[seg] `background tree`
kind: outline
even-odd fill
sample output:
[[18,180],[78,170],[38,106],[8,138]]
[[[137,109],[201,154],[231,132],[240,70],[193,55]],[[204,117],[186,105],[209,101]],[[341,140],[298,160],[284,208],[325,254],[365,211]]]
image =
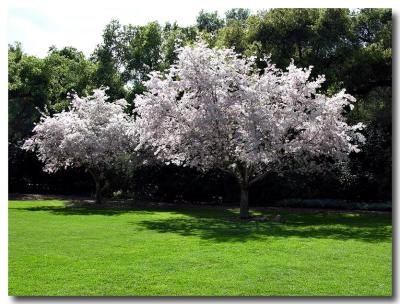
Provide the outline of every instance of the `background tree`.
[[309,80],[311,69],[297,68],[291,63],[285,72],[267,62],[267,68],[262,71],[254,69],[254,58],[240,58],[230,49],[210,49],[202,42],[198,42],[195,47],[184,47],[179,52],[178,61],[165,76],[159,72],[153,72],[150,80],[146,82],[147,92],[142,96],[138,96],[135,101],[138,113],[138,128],[142,144],[151,146],[159,158],[167,162],[205,169],[217,168],[231,172],[237,179],[241,187],[240,218],[249,218],[248,199],[248,191],[251,184],[263,177],[263,173],[268,171],[270,166],[293,157],[299,164],[315,165],[324,157],[342,162],[350,152],[358,152],[357,142],[364,142],[364,137],[357,131],[364,126],[360,123],[351,127],[346,123],[342,114],[346,107],[353,108],[354,98],[343,91],[329,97],[318,91],[325,79],[322,75],[313,81]]
[[93,88],[93,79],[92,79],[95,68],[94,64],[85,58],[83,53],[71,47],[66,47],[59,50],[55,47],[51,47],[48,54],[44,59],[44,72],[47,76],[48,81],[47,98],[50,105],[50,109],[54,112],[60,112],[65,109],[67,109],[70,104],[70,100],[67,98],[68,94],[74,92],[80,95],[87,95]]
[[225,18],[227,23],[234,20],[244,23],[251,14],[251,12],[249,9],[239,8],[233,8],[235,9],[231,9],[225,12]]
[[17,43],[14,45],[10,45],[8,52],[8,64],[9,68],[8,81],[9,115],[9,141],[16,144],[20,140],[29,133],[33,125],[33,121],[37,120],[39,115],[35,113],[35,107],[43,108],[48,102],[48,91],[49,81],[44,69],[44,61],[38,58],[24,54],[22,50],[21,44]]
[[242,21],[238,20],[231,20],[226,26],[219,30],[218,35],[216,39],[216,46],[221,47],[227,47],[225,46],[233,47],[237,53],[244,54],[249,53],[250,55],[254,55],[254,52],[249,51],[247,39],[246,28]]
[[36,152],[37,156],[45,165],[44,170],[49,173],[57,171],[61,168],[76,167],[83,167],[91,174],[96,186],[96,203],[101,204],[101,194],[105,185],[105,172],[127,153],[135,142],[133,122],[133,118],[123,112],[127,105],[126,100],[119,100],[112,103],[107,101],[108,97],[103,89],[96,89],[93,95],[83,98],[74,95],[70,109],[52,116],[43,115],[40,121],[33,130],[34,135],[25,141],[23,148]]
[[93,75],[93,81],[96,87],[105,86],[110,88],[108,93],[112,100],[126,97],[126,91],[124,87],[125,84],[121,72],[121,46],[121,25],[117,20],[113,20],[108,24],[107,24],[103,32],[103,42],[98,45],[91,57],[91,60],[97,65]]
[[203,10],[202,9],[196,19],[197,24],[197,28],[201,31],[204,31],[210,33],[215,33],[218,29],[222,28],[224,24],[224,20],[219,18],[218,13],[217,11],[211,12],[207,12]]

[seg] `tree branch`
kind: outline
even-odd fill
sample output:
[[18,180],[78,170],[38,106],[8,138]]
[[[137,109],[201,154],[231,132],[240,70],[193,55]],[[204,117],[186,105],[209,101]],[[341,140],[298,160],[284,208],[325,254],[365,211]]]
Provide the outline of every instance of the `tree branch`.
[[269,172],[268,171],[262,174],[257,176],[251,180],[249,182],[250,186],[251,185],[259,181],[265,177]]

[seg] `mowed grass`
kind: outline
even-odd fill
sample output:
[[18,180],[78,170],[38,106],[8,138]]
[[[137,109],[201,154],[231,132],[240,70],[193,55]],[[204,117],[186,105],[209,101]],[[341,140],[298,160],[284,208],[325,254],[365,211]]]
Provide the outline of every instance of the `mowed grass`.
[[74,208],[66,207],[62,201],[9,201],[9,295],[16,296],[99,296],[103,295],[118,296],[390,296],[392,292],[392,270],[391,215],[386,214],[307,212],[279,212],[285,218],[285,222],[243,222],[237,219],[237,210],[204,208],[178,208],[173,210],[147,209],[122,210]]

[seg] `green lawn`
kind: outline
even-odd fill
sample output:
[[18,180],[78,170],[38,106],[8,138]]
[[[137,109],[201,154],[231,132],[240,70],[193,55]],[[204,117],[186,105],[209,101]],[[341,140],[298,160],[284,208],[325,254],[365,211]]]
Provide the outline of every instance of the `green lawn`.
[[208,208],[164,210],[160,209],[104,210],[65,207],[62,201],[9,201],[9,294],[15,296],[47,295],[51,296],[112,295],[129,296],[159,295],[204,296],[300,296],[327,295],[390,296],[392,292],[392,270],[391,215],[347,213],[310,213],[282,212],[286,222],[242,222],[237,219],[237,210],[212,209]]

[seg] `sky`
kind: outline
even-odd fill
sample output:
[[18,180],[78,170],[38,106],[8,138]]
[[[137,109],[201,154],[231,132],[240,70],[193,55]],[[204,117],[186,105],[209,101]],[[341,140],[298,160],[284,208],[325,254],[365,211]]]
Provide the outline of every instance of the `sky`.
[[[180,26],[193,25],[196,23],[196,17],[202,8],[201,4],[186,6],[163,5],[159,3],[156,5],[151,1],[141,1],[140,7],[110,8],[94,8],[90,7],[77,9],[73,8],[8,8],[7,37],[8,43],[12,43],[18,41],[22,43],[23,49],[28,54],[44,57],[47,53],[50,46],[54,45],[59,48],[66,46],[72,46],[82,51],[87,55],[90,55],[101,40],[102,32],[106,24],[114,18],[118,19],[122,24],[129,24],[142,25],[152,21],[157,21],[162,24],[168,21],[172,22],[177,21]],[[217,10],[220,16],[224,16],[224,12],[232,7],[226,4],[223,6],[208,6],[207,11],[212,11]],[[171,3],[169,0],[165,3]],[[253,11],[257,11],[256,7]]]

